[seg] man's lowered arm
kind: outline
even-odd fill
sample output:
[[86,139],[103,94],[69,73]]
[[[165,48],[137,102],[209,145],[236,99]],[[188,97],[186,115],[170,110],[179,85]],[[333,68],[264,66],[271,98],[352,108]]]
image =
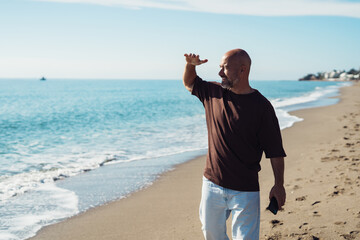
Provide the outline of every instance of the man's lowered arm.
[[278,203],[279,208],[280,208],[285,204],[286,198],[286,194],[284,186],[284,158],[282,157],[277,157],[275,158],[271,158],[271,163],[274,175],[275,181],[275,183],[273,187],[270,192],[269,198],[275,197]]

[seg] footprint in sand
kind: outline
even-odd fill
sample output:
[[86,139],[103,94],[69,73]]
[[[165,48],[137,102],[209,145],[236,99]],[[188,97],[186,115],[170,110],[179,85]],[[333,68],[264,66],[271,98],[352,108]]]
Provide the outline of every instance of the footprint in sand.
[[322,157],[321,160],[321,162],[328,162],[333,160],[333,158],[327,157]]
[[280,232],[276,232],[274,235],[270,236],[267,238],[265,239],[270,240],[281,240],[282,238],[282,236]]
[[306,200],[306,196],[302,196],[295,199],[297,201],[302,201]]
[[304,226],[308,225],[309,224],[305,222],[304,224],[303,222],[303,224],[299,226],[299,230],[300,229]]
[[333,224],[337,225],[345,225],[347,222],[338,221]]
[[340,192],[338,191],[334,191],[334,192],[329,195],[329,196],[333,197],[338,196]]
[[272,224],[272,228],[274,228],[278,226],[283,225],[283,224],[284,223],[279,220],[278,220],[274,219],[276,220],[271,220],[270,223]]
[[318,213],[320,212],[314,211],[313,214],[314,217],[319,217],[322,216]]
[[302,233],[292,233],[287,236],[292,237],[294,237],[292,238],[297,237],[296,239],[303,239],[302,236],[305,236],[309,234],[306,232]]
[[340,187],[336,185],[335,187],[334,185],[335,191],[332,193],[328,195],[332,197],[338,196],[346,191],[345,190],[344,188],[338,188]]
[[347,240],[348,240],[359,239],[357,238],[360,232],[360,231],[352,231],[348,234],[341,234],[340,236]]

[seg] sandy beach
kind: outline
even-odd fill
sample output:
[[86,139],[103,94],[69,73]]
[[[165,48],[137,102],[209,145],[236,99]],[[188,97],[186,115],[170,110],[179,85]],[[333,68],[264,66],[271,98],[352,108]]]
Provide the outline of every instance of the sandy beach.
[[[341,88],[340,102],[334,105],[297,111],[291,113],[305,119],[282,131],[284,147],[288,157],[286,157],[285,185],[287,192],[287,201],[284,209],[275,216],[264,210],[268,204],[268,195],[273,183],[273,175],[269,160],[263,157],[260,175],[261,195],[261,224],[260,239],[360,239],[360,167],[360,86],[359,82],[350,87]],[[30,239],[131,239],[202,239],[201,225],[198,216],[203,169],[205,162],[205,155],[178,166],[175,170],[163,174],[153,185],[126,198],[100,206],[56,224],[41,229],[36,236]]]

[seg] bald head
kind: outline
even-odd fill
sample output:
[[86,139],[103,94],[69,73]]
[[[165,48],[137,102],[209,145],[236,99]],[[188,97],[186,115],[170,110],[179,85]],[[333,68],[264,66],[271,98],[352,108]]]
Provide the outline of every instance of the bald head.
[[250,69],[251,63],[251,59],[247,52],[245,50],[241,49],[234,49],[232,50],[231,50],[226,53],[225,52],[224,58],[227,58],[229,62],[230,61],[233,61],[237,65],[239,66],[244,65],[249,69]]

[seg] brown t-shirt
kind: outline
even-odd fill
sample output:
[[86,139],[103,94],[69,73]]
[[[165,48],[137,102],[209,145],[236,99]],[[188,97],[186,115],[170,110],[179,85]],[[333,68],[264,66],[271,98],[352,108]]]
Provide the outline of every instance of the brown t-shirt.
[[206,164],[204,172],[204,176],[214,183],[223,187],[240,191],[259,191],[258,174],[261,168],[260,163],[263,151],[264,151],[267,158],[280,157],[286,157],[282,144],[282,140],[278,121],[271,103],[258,91],[248,94],[236,94],[229,90],[222,88],[219,83],[203,81],[200,77],[196,77],[192,92],[192,94],[198,97],[205,107],[206,120],[208,132],[208,151]]

